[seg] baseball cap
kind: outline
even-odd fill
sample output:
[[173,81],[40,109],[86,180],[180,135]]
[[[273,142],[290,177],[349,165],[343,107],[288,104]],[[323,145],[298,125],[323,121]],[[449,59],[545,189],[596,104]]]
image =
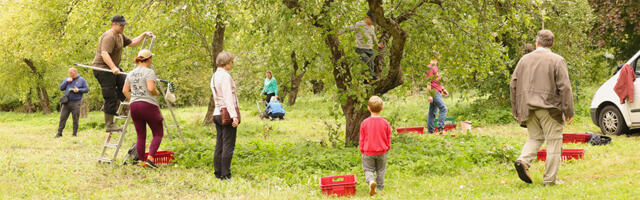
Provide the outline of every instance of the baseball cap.
[[367,16],[374,22],[376,22],[372,14],[371,10],[370,9],[367,13]]
[[150,50],[146,49],[143,49],[139,51],[138,56],[139,57],[143,57],[145,59],[149,58],[154,55]]
[[124,25],[128,25],[128,24],[125,20],[124,16],[123,16],[119,14],[118,14],[114,16],[111,21],[113,23],[118,23]]

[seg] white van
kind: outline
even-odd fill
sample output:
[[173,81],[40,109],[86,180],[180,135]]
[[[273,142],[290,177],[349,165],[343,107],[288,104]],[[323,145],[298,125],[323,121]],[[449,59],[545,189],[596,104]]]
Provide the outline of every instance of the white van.
[[640,69],[639,64],[640,50],[626,63],[631,65],[634,69],[637,78],[634,82],[634,103],[625,102],[624,104],[620,104],[620,99],[614,90],[614,87],[617,82],[621,65],[612,77],[605,82],[597,91],[594,96],[590,108],[590,115],[594,123],[599,126],[603,134],[608,134],[619,135],[627,132],[631,129],[640,128]]

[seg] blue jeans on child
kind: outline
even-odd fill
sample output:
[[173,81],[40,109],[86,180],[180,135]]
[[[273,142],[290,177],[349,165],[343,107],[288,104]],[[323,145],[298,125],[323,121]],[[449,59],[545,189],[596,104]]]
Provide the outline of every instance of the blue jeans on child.
[[433,98],[433,103],[430,103],[429,107],[428,118],[427,125],[428,123],[428,131],[429,133],[433,133],[435,131],[435,127],[433,125],[434,119],[438,110],[440,111],[438,117],[437,127],[441,128],[439,129],[444,129],[445,121],[447,114],[448,110],[440,92],[435,92],[435,94]]

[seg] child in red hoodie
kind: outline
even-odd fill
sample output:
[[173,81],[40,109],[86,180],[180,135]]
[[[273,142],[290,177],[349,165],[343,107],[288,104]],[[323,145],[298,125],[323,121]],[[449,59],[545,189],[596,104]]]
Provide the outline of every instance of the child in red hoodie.
[[[379,115],[383,108],[383,102],[381,98],[377,96],[372,96],[368,102],[368,109],[372,116],[363,121],[360,128],[359,148],[362,154],[362,162],[366,183],[369,184],[370,195],[376,194],[376,189],[381,190],[384,188],[384,176],[388,154],[387,153],[390,147],[391,129],[388,121],[387,121]],[[373,176],[377,172],[377,178]]]

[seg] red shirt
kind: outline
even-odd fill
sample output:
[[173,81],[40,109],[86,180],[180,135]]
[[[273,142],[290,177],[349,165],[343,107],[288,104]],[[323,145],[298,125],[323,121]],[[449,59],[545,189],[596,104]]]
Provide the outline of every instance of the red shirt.
[[386,153],[390,148],[391,133],[391,129],[388,121],[381,117],[370,117],[361,122],[360,132],[359,147],[362,154],[367,155],[381,155]]
[[438,66],[436,65],[429,64],[428,67],[431,70],[427,71],[427,75],[426,78],[428,79],[432,77],[433,76],[435,76],[433,80],[431,82],[431,87],[436,91],[441,93],[443,92],[443,88],[439,83],[439,81],[441,78],[440,74],[438,72]]

